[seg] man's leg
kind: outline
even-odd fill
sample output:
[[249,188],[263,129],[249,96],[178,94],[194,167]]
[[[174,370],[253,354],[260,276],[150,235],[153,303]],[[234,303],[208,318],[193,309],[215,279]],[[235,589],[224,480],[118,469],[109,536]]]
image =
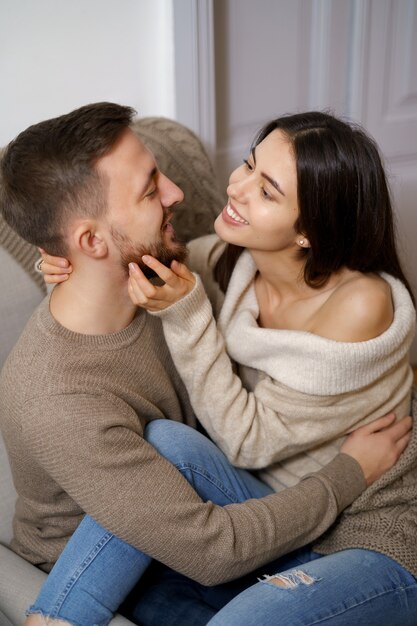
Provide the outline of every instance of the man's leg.
[[[150,558],[108,532],[87,515],[74,534],[45,583],[35,604],[29,609],[31,613],[38,613],[84,626],[98,625],[105,626],[121,603],[137,582],[150,563]],[[145,434],[146,439],[164,456],[173,463],[194,487],[202,498],[223,505],[269,494],[272,490],[249,473],[232,467],[223,454],[210,440],[187,426],[167,420],[158,420],[148,425]],[[202,601],[197,603],[192,600],[195,610],[200,603],[204,614],[205,623],[215,612]]]
[[271,575],[241,593],[213,617],[208,626],[286,626],[293,624],[300,626],[324,625],[343,626],[415,626],[417,622],[417,580],[397,563],[388,557],[376,552],[360,549],[342,551],[328,556],[322,556],[304,551],[305,559],[314,559],[307,562],[297,558],[293,567],[271,571]]

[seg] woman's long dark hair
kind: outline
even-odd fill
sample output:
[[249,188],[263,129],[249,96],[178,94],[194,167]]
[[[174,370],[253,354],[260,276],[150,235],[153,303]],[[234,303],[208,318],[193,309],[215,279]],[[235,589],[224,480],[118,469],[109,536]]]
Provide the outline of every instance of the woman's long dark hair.
[[[308,112],[281,117],[272,121],[263,127],[251,147],[256,147],[273,131],[279,129],[287,136],[292,146],[296,163],[299,216],[294,228],[309,240],[311,248],[299,249],[305,260],[304,279],[309,286],[317,288],[325,284],[333,272],[345,267],[354,271],[367,272],[385,272],[401,280],[414,300],[410,286],[404,274],[396,251],[394,222],[389,190],[384,169],[376,143],[357,125],[350,125],[324,112]],[[228,243],[214,270],[214,277],[225,292],[235,264],[243,248]]]

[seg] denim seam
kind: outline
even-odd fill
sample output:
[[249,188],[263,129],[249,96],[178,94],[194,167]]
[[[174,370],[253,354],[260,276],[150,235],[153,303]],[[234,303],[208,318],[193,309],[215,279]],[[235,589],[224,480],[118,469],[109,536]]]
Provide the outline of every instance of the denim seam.
[[[231,503],[237,503],[241,501],[234,493],[224,486],[224,484],[215,476],[211,474],[205,469],[201,467],[191,463],[185,462],[179,462],[174,465],[181,472],[184,470],[190,470],[194,473],[198,474],[204,478],[208,480],[215,486],[227,497],[231,500]],[[251,497],[248,494],[247,497]]]
[[69,580],[56,602],[50,615],[50,617],[59,617],[58,612],[62,607],[70,591],[83,572],[87,568],[102,549],[113,537],[112,533],[106,532],[103,536],[80,565],[75,571]]

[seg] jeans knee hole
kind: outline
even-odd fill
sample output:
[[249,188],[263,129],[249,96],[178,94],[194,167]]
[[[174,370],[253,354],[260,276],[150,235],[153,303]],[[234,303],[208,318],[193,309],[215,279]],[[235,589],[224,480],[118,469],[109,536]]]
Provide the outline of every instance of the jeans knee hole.
[[301,584],[308,586],[312,585],[319,580],[300,570],[296,570],[288,574],[265,575],[261,578],[257,579],[262,583],[285,589],[292,589],[296,588]]

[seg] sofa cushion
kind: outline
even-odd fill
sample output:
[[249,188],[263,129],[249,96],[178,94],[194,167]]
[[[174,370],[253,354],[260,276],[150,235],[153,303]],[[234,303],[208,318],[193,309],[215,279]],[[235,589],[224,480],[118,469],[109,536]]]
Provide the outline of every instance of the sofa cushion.
[[[2,296],[0,300],[0,368],[17,340],[32,312],[44,297],[44,291],[16,259],[5,249],[0,246],[0,292]],[[0,435],[0,542],[6,544],[10,541],[12,533],[12,520],[16,495],[12,482],[9,465],[3,442]],[[19,249],[23,251],[19,243]]]
[[0,302],[0,370],[12,347],[16,342],[30,316],[46,294],[46,290],[40,287],[16,259],[4,248],[0,246],[0,292],[2,296]]

